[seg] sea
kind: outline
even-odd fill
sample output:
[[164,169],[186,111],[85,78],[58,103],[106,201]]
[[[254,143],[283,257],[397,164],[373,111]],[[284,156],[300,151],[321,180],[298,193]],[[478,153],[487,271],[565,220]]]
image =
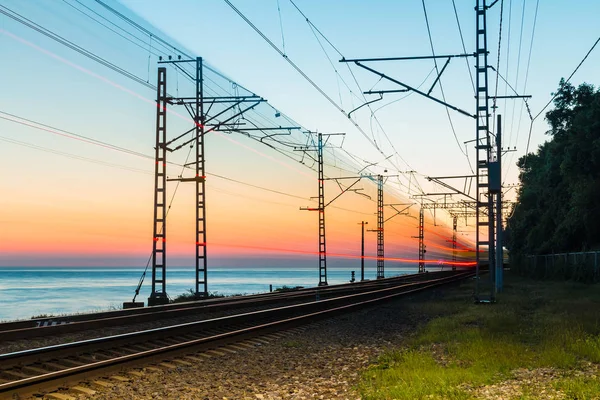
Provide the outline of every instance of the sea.
[[[42,315],[59,315],[109,310],[122,308],[123,302],[132,301],[144,268],[122,267],[0,267],[0,321],[24,319]],[[264,293],[270,291],[270,284],[274,290],[284,286],[312,287],[318,285],[318,267],[286,269],[281,268],[214,268],[208,270],[208,292],[224,295]],[[167,294],[172,298],[189,291],[194,287],[195,272],[193,268],[172,268],[167,271]],[[328,268],[328,284],[337,284],[349,282],[351,278],[351,271],[347,268]],[[151,274],[149,270],[136,300],[146,302],[151,292]],[[386,277],[415,273],[418,271],[411,267],[386,268]],[[365,279],[376,279],[376,273],[374,269],[365,272]],[[356,279],[360,279],[360,270],[355,269]]]

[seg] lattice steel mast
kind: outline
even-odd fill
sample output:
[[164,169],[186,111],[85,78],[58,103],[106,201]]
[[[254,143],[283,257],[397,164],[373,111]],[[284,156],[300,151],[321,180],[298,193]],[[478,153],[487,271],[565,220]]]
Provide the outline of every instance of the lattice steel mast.
[[419,261],[418,272],[422,274],[425,270],[425,256],[426,250],[424,240],[424,209],[421,207],[419,211],[419,230],[418,237],[419,243],[418,248],[419,246],[418,257]]
[[158,67],[157,92],[156,130],[155,153],[155,180],[153,226],[152,272],[152,287],[150,296],[148,300],[148,305],[165,304],[169,301],[166,291],[166,175],[166,131],[167,83],[166,68]]
[[203,66],[202,57],[196,58],[196,96],[194,120],[195,124],[196,149],[195,174],[196,212],[195,229],[196,233],[195,254],[195,269],[196,273],[195,286],[195,293],[198,297],[201,292],[203,297],[208,297],[207,276],[207,252],[206,229],[205,174],[205,142],[204,137],[205,133],[204,122],[205,124],[203,86]]
[[384,272],[384,216],[383,193],[383,176],[378,174],[377,179],[377,247],[377,279],[382,279],[385,277]]
[[[207,273],[206,206],[205,135],[211,131],[220,130],[224,127],[232,131],[226,124],[260,104],[265,100],[253,94],[242,96],[229,96],[205,97],[203,89],[203,61],[201,57],[193,59],[162,60],[162,56],[158,64],[171,64],[194,82],[194,95],[190,97],[172,97],[167,95],[166,86],[166,67],[158,67],[158,78],[156,155],[154,217],[154,230],[152,292],[147,305],[152,305],[168,303],[168,297],[166,293],[166,203],[166,181],[195,182],[195,297],[200,298],[208,296]],[[189,145],[195,145],[195,161],[183,165],[188,168],[193,167],[195,176],[166,179],[166,151],[173,152]],[[192,119],[193,127],[182,134],[168,141],[166,136],[167,128],[166,120],[167,104],[184,106]],[[210,117],[206,115],[205,104],[209,105],[209,110],[216,104],[225,107]],[[195,75],[181,67],[181,63],[194,64]],[[191,133],[193,137],[176,146],[175,144]],[[263,129],[284,129],[280,127],[274,128],[263,128],[257,127],[244,130]],[[243,103],[253,103],[244,109],[238,106]],[[298,129],[295,127],[290,127],[285,129]],[[234,115],[225,116],[228,112]],[[160,284],[160,290],[156,288]]]
[[[495,300],[494,288],[495,254],[495,214],[494,198],[490,190],[490,165],[492,161],[492,148],[490,136],[489,116],[488,69],[487,31],[487,9],[486,0],[476,0],[476,62],[475,66],[476,72],[476,141],[475,145],[477,162],[476,169],[476,278],[476,294],[477,300],[487,300],[480,298],[480,287],[479,276],[482,263],[481,252],[486,245],[488,249],[488,263],[491,281],[490,296],[490,302]],[[486,233],[482,236],[481,229]]]
[[323,153],[323,144],[322,133],[318,133],[318,149],[317,153],[318,161],[318,204],[319,226],[319,286],[324,286],[328,285],[327,280],[326,245],[325,222],[325,211],[324,188],[324,176]]

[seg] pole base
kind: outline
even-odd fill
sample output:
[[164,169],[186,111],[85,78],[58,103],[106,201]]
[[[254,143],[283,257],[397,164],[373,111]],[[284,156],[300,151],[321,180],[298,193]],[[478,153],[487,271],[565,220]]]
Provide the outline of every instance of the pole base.
[[143,308],[144,306],[144,302],[124,302],[123,305],[123,309],[139,308]]
[[152,306],[169,304],[170,301],[166,293],[153,293],[148,299],[148,306]]

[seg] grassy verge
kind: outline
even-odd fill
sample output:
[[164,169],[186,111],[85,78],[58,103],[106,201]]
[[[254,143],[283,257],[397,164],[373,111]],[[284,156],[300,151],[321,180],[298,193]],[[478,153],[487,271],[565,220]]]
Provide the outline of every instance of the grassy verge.
[[491,305],[475,305],[472,301],[473,282],[469,281],[454,289],[447,290],[441,299],[418,301],[411,305],[411,311],[427,322],[420,326],[404,347],[384,354],[375,365],[365,371],[358,389],[364,399],[473,399],[477,398],[530,399],[547,398],[600,399],[600,381],[597,377],[600,360],[600,290],[597,286],[566,282],[541,282],[508,275],[504,291],[499,297],[499,303]]

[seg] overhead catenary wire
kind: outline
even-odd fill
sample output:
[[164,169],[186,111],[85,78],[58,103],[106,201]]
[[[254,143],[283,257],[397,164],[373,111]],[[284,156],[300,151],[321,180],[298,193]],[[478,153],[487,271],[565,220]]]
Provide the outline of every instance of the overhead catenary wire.
[[[455,0],[452,0],[452,3],[456,22],[458,27],[459,35],[460,35],[463,52],[465,55],[467,52],[463,35],[459,17],[458,14],[455,2]],[[474,94],[476,90],[475,88],[475,84],[468,57],[464,57],[465,60],[471,83],[473,91]]]
[[[525,17],[526,1],[527,0],[523,0],[523,1],[520,30],[518,50],[517,58],[516,60],[517,66],[516,68],[515,87],[518,88],[520,68],[521,64],[521,54],[523,38],[523,33]],[[513,101],[512,107],[511,118],[511,123],[509,132],[509,136],[508,145],[512,144],[512,138],[514,125],[515,113],[515,109],[516,105]]]
[[[510,49],[512,26],[512,0],[509,0],[508,13],[508,26],[506,50],[506,61],[505,66],[506,64],[505,73],[506,79],[501,77],[505,83],[504,91],[504,95],[508,95],[508,86],[510,86],[508,82],[509,75],[510,55]],[[504,99],[504,103],[503,110],[506,111],[507,109],[506,105],[508,99]],[[501,71],[495,71],[499,74]]]
[[[149,155],[109,143],[105,141],[101,141],[87,136],[62,129],[13,114],[0,111],[0,114],[8,115],[14,118],[17,118],[23,121],[0,116],[1,119],[36,129],[40,129],[50,133],[63,133],[65,138],[82,141],[86,143],[105,148],[122,152],[126,154],[148,159],[154,159],[154,156]],[[111,164],[106,166],[121,167],[138,172],[142,172],[147,173],[148,171],[126,166],[109,163],[99,160],[70,153],[66,153],[41,146],[18,141],[18,140],[6,137],[1,137],[7,141],[11,141],[11,143],[17,144],[50,152],[96,163]],[[291,194],[242,181],[214,173],[206,173],[209,176],[265,191],[285,196],[304,200],[308,197]],[[172,162],[167,162],[169,164],[187,169],[191,169],[191,167],[187,167],[183,164]]]
[[[167,42],[141,26],[129,18],[100,0],[96,0],[96,2],[116,15],[121,19],[149,37],[150,43],[154,37],[157,43],[166,51],[172,51],[186,55],[182,50],[178,49]],[[213,69],[207,66],[207,69],[230,82],[234,85],[238,85],[237,84]],[[208,77],[206,78],[222,89],[216,82]],[[92,19],[107,28],[106,24],[100,23],[101,22],[94,18]],[[160,54],[150,50],[151,54],[157,56]],[[88,7],[85,7],[97,15],[100,15]],[[131,34],[132,36],[141,41],[143,41],[136,36]],[[80,4],[81,4],[78,0],[74,0]],[[114,27],[118,25],[113,23]],[[118,33],[111,29],[114,33]],[[102,18],[108,21],[108,19]]]
[[91,59],[132,80],[150,89],[156,89],[156,87],[140,77],[123,69],[101,57],[94,54],[53,32],[43,27],[0,4],[0,13],[32,29],[57,42],[77,52],[82,55]]
[[[342,59],[345,59],[344,55],[332,42],[307,16],[297,5],[293,0],[290,0],[290,2],[305,20],[318,41],[323,51],[326,55],[336,74],[342,81],[351,94],[356,98],[365,103],[370,111],[371,119],[374,119],[386,138],[392,149],[394,151],[393,155],[397,156],[410,170],[415,170],[400,154],[396,149],[383,126],[375,114],[377,110],[373,110],[366,97],[354,73],[348,64],[346,62],[345,64],[353,79],[353,80],[361,95],[360,97],[356,95],[339,73],[337,69],[334,65],[319,39],[318,40],[317,32]],[[385,156],[385,155],[375,140],[371,141],[379,152]],[[392,163],[391,164],[399,173],[402,170],[399,166]],[[411,94],[410,93],[400,99],[395,99],[398,101],[407,97]],[[417,186],[423,191],[419,183],[417,181]],[[412,194],[408,191],[409,196]]]
[[495,88],[494,92],[493,107],[492,105],[493,110],[492,121],[496,121],[497,100],[499,80],[499,76],[501,57],[502,32],[503,22],[504,4],[504,0],[501,0],[500,13],[499,29],[498,38],[497,61],[496,68]]
[[[438,75],[438,79],[440,90],[444,103],[446,103],[446,99],[438,66],[437,61],[435,57],[435,52],[432,37],[427,11],[426,7],[425,0],[422,0],[422,5],[425,18],[426,26],[428,34],[429,41],[432,53],[434,57],[433,59],[436,71]],[[469,167],[472,173],[474,173],[471,163],[468,156],[468,152],[464,151],[458,139],[456,132],[449,110],[448,105],[445,108],[449,123],[454,137],[457,145],[462,154],[466,157]]]
[[[257,33],[281,56],[308,82],[331,104],[339,111],[347,117],[345,110],[338,104],[315,82],[292,60],[276,45],[254,24],[237,8],[228,0],[224,0],[227,5],[235,12]],[[362,127],[352,118],[348,116],[348,118],[353,124],[355,128],[359,131],[378,152],[385,156],[385,154],[373,139],[369,137]],[[322,35],[322,33],[313,25],[314,29]],[[331,43],[328,39],[324,39],[331,45]],[[395,166],[398,171],[402,169],[396,166]],[[335,49],[335,50],[339,52],[339,50],[332,45]],[[300,9],[296,6],[295,6],[298,10]]]
[[[95,58],[92,53],[73,43],[67,40],[64,40],[49,30],[34,23],[30,24],[22,19],[16,18],[17,22],[20,22],[31,28],[52,38],[56,40],[60,43],[89,57],[103,65],[111,67],[111,66],[115,67],[113,69],[129,77],[135,76],[134,75],[115,65],[113,63],[103,62],[103,59]],[[154,87],[154,86],[140,78],[138,78],[133,80],[148,87]],[[234,82],[225,77],[223,78],[237,86],[242,87]],[[214,73],[221,76],[218,72]],[[102,24],[101,25],[106,27],[106,25]]]
[[[525,75],[523,89],[522,93],[524,94],[526,93],[531,60],[531,58],[535,36],[537,19],[539,7],[539,0],[537,0],[536,5],[534,16],[530,45]],[[521,123],[522,119],[523,107],[526,101],[521,103],[519,115],[519,120],[517,130],[517,138],[514,142],[518,141],[518,139],[520,132]]]

